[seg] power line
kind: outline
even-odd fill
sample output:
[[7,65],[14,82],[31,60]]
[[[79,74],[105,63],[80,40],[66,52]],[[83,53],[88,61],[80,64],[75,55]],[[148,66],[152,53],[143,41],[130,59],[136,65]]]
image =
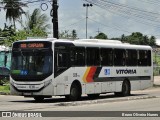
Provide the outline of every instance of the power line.
[[[150,21],[141,21],[140,19],[132,18],[132,20],[134,20],[139,23],[142,24],[149,26],[158,28],[159,30],[160,28],[159,23],[154,23]],[[92,12],[93,11],[95,12],[93,13],[104,18],[104,13],[103,15],[100,13],[96,11],[92,8]],[[117,15],[118,15],[123,18],[129,19],[132,17],[126,16],[122,14],[117,13]],[[114,11],[108,10],[110,13],[116,13]],[[124,27],[124,26],[123,25],[123,27]]]
[[69,25],[63,26],[65,27],[61,27],[59,28],[64,28],[72,26],[78,24],[82,21],[86,19],[87,18],[83,18],[81,19],[76,22]]
[[160,5],[160,1],[154,0],[137,0],[139,1],[145,3],[143,2],[150,4],[156,5]]
[[[101,23],[97,21],[90,18],[87,18],[90,20],[103,26],[104,27],[105,27],[119,31],[127,33],[131,33],[129,34],[134,33],[126,30],[120,29],[122,28],[110,26],[103,23]],[[159,38],[160,35],[146,34],[144,35],[154,36],[158,36]]]
[[120,14],[126,16],[128,16],[132,18],[145,19],[143,20],[151,21],[155,23],[159,23],[160,21],[160,15],[159,13],[143,10],[142,10],[138,8],[131,7],[123,4],[118,3],[114,3],[107,0],[84,0],[99,7],[106,10],[114,12],[116,14]]
[[120,31],[122,31],[128,33],[133,33],[125,30],[123,30],[117,27],[113,27],[99,22],[90,18],[88,18],[88,19],[97,23],[108,28],[114,29]]

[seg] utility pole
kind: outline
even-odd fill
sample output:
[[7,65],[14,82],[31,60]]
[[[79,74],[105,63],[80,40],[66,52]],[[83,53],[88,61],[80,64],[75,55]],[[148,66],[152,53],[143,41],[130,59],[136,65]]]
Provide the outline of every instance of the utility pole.
[[87,37],[88,32],[87,34],[88,30],[87,32],[88,26],[88,7],[92,7],[94,5],[90,4],[83,4],[83,7],[86,7],[86,40],[88,36]]
[[98,31],[96,31],[99,35],[100,31],[98,27]]
[[59,34],[58,23],[58,7],[57,0],[53,0],[52,8],[51,13],[52,18],[53,16],[52,20],[53,26],[53,37],[58,39],[59,37],[58,32]]

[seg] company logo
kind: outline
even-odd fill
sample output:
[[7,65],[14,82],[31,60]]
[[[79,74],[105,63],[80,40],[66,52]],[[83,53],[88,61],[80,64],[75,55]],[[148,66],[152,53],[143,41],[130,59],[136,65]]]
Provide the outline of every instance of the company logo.
[[115,71],[117,72],[115,73],[120,74],[136,74],[137,73],[136,69],[120,69]]
[[104,69],[104,74],[106,75],[110,75],[110,69]]
[[28,71],[26,70],[21,70],[20,75],[27,75],[28,73]]
[[42,114],[39,112],[2,112],[2,116],[0,117],[21,117],[19,118],[26,117],[42,117]]
[[12,117],[11,114],[11,112],[2,112],[2,117]]

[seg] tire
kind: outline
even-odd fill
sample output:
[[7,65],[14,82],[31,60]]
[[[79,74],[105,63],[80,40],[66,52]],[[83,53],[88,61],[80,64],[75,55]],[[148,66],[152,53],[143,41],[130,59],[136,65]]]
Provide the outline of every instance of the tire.
[[125,80],[123,83],[122,88],[122,96],[129,96],[130,94],[130,86],[129,82]]
[[94,99],[98,98],[100,94],[88,94],[88,96],[89,98]]
[[129,82],[125,80],[122,85],[122,92],[115,92],[115,95],[118,96],[122,96],[123,97],[131,95],[130,94],[130,90],[131,92],[130,87],[130,83]]
[[41,96],[38,96],[34,97],[35,101],[38,102],[42,102],[44,99],[45,98]]
[[71,101],[75,101],[80,99],[81,97],[81,91],[79,86],[75,84],[74,83],[71,87],[70,91],[70,95],[65,96],[66,98],[67,99]]

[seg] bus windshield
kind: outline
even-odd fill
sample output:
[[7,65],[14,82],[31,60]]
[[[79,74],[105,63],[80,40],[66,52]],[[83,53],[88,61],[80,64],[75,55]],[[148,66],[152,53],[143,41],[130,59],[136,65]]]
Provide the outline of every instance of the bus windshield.
[[12,62],[11,71],[11,75],[22,76],[33,76],[33,77],[46,75],[51,74],[52,74],[53,66],[52,53],[48,50],[50,49],[44,50],[39,49],[37,50],[16,50],[12,52]]

